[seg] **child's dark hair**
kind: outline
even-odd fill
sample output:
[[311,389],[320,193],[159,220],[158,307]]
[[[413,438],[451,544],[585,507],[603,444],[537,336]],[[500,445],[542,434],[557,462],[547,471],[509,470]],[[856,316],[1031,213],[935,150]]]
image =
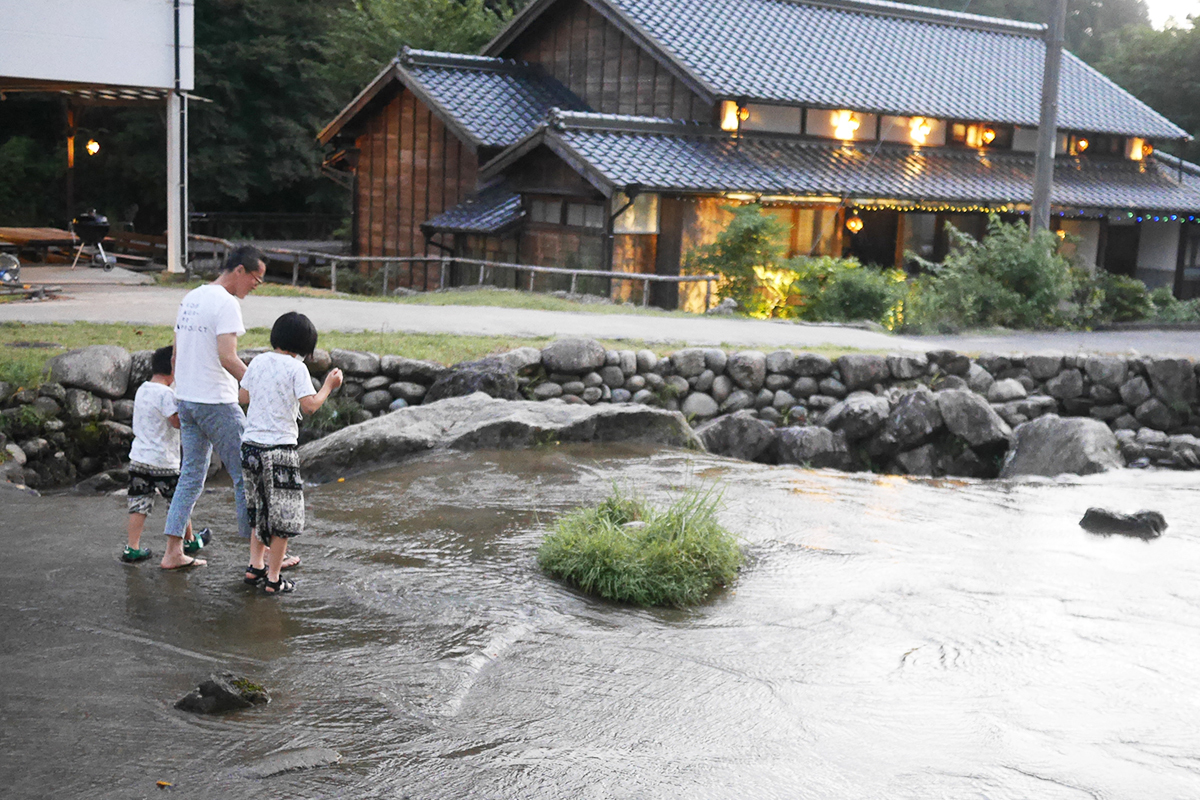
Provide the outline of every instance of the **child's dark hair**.
[[297,354],[303,357],[309,357],[315,349],[318,338],[318,333],[312,321],[306,316],[297,312],[288,312],[278,317],[273,326],[270,337],[270,343],[273,348]]
[[173,345],[168,345],[155,350],[151,358],[151,370],[153,375],[171,375],[173,371],[172,359],[173,355]]

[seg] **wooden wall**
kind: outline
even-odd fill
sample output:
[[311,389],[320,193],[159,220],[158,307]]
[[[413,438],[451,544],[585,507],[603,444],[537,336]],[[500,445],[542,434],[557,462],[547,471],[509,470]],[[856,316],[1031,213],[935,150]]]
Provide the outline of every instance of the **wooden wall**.
[[[580,269],[604,270],[608,268],[604,261],[604,235],[598,231],[594,233],[576,228],[529,223],[522,232],[519,249],[519,262],[525,264]],[[549,291],[568,290],[570,286],[570,275],[536,274],[534,281],[535,291]],[[610,281],[605,278],[579,276],[575,290],[580,293],[608,294]],[[529,289],[529,274],[517,275],[517,288]]]
[[[653,234],[615,234],[613,238],[613,250],[612,271],[617,272],[655,274],[656,247],[659,237]],[[638,305],[642,303],[644,281],[613,281],[610,297],[617,302],[629,301]]]
[[583,0],[570,0],[556,5],[535,22],[508,47],[502,56],[538,63],[586,102],[593,110],[604,113],[646,115],[712,123],[715,119],[714,106],[704,102],[656,60]]
[[[419,227],[421,223],[461,201],[475,189],[479,161],[472,147],[465,144],[408,91],[401,91],[367,119],[357,141],[361,153],[358,168],[356,208],[358,240],[357,254],[387,256],[442,255],[439,249],[427,246]],[[392,269],[394,285],[436,289],[440,279],[439,270],[418,265],[413,269]],[[362,270],[374,272],[374,267],[364,263]]]

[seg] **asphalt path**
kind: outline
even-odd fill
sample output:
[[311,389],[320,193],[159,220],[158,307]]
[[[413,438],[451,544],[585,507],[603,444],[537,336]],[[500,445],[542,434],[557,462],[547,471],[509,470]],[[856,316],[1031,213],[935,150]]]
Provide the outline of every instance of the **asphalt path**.
[[[691,317],[547,311],[474,306],[431,306],[332,298],[250,296],[242,302],[246,327],[269,327],[280,314],[292,310],[307,314],[321,331],[433,333],[518,337],[585,337],[712,345],[795,348],[828,347],[874,351],[923,351],[946,348],[968,353],[1027,353],[1040,352],[1137,354],[1182,356],[1200,359],[1200,331],[1173,330],[975,334],[918,337],[900,336],[843,326],[801,324],[722,317]],[[145,325],[172,325],[184,288],[112,284],[64,285],[64,296],[50,301],[0,303],[0,321],[45,322],[80,321]]]

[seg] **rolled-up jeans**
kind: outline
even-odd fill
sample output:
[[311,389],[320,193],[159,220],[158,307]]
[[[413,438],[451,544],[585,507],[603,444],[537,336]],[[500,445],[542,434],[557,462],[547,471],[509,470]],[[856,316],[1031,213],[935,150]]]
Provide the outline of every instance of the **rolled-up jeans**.
[[233,481],[239,534],[243,538],[250,538],[250,529],[246,507],[240,452],[242,434],[246,421],[244,413],[237,404],[210,404],[179,400],[178,405],[182,456],[179,480],[167,516],[164,532],[166,536],[183,537],[194,506],[204,489],[212,451],[215,449]]

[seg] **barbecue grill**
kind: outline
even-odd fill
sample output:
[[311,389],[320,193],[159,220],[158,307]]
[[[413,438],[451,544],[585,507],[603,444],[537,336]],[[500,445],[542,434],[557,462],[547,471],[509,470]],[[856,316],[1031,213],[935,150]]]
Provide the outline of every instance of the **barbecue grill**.
[[73,230],[80,242],[72,267],[73,270],[85,248],[94,248],[96,252],[92,253],[92,263],[96,263],[97,259],[106,271],[111,270],[116,262],[115,257],[106,254],[102,245],[102,241],[109,232],[110,226],[106,217],[97,213],[94,208],[77,216],[73,222]]

